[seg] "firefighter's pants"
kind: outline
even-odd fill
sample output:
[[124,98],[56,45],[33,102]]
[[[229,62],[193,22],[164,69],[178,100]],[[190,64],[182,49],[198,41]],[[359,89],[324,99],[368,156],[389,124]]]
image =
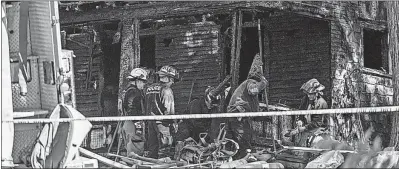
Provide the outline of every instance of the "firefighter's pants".
[[251,142],[252,138],[252,134],[250,122],[250,119],[246,118],[242,118],[240,121],[236,118],[230,118],[228,126],[228,134],[229,132],[228,137],[230,137],[239,144],[239,149],[238,153],[233,157],[236,159],[244,158],[247,153],[246,150],[248,149],[252,149]]
[[162,124],[157,124],[157,122],[155,121],[149,121],[148,124],[148,136],[147,143],[148,157],[157,159],[159,158],[159,154],[160,144],[167,145],[172,145],[172,141],[173,142],[169,126],[166,126]]

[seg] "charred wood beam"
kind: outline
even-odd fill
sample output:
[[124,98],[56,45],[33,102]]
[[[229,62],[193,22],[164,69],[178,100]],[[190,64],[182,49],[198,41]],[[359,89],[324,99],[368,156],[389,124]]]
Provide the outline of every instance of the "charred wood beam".
[[235,61],[233,69],[234,72],[233,77],[236,77],[234,78],[233,79],[233,84],[235,84],[235,86],[238,86],[239,78],[240,60],[241,47],[242,33],[243,17],[243,13],[240,9],[240,11],[238,11],[238,22],[237,29],[236,46]]
[[236,40],[237,16],[237,12],[235,12],[232,18],[232,30],[231,47],[231,62],[230,71],[230,75],[232,75],[231,90],[235,91],[234,90],[236,86],[235,81],[236,83],[237,76],[236,78],[237,74],[235,71],[235,60]]
[[387,31],[387,22],[383,22],[371,21],[359,21],[361,26],[365,28],[367,28],[375,30],[383,31]]
[[86,12],[72,12],[60,11],[60,20],[61,24],[67,24],[85,22],[93,20],[98,20],[98,18],[107,18],[107,20],[114,20],[124,18],[136,18],[140,19],[180,17],[183,16],[200,15],[210,13],[215,15],[220,14],[224,14],[229,13],[238,7],[249,7],[254,8],[258,4],[264,5],[265,8],[258,8],[264,10],[271,10],[271,8],[276,8],[281,6],[281,2],[269,2],[267,6],[266,3],[250,2],[241,1],[237,2],[224,1],[214,2],[189,2],[161,2],[153,4],[141,4],[133,6],[118,8],[107,8],[99,9],[94,11]]
[[[399,50],[399,25],[398,27],[399,21],[399,2],[395,1],[390,1],[388,6],[388,23],[389,45],[389,55],[391,59],[393,80],[393,87],[394,91],[393,96],[393,102],[395,106],[399,106]],[[390,146],[394,146],[396,150],[399,150],[399,128],[397,127],[399,124],[399,112],[393,112],[392,115],[392,125],[391,123],[392,128],[391,133]]]
[[136,17],[133,21],[132,29],[133,33],[133,61],[131,65],[133,65],[133,68],[139,67],[140,63],[140,45],[139,34],[140,24],[138,19]]

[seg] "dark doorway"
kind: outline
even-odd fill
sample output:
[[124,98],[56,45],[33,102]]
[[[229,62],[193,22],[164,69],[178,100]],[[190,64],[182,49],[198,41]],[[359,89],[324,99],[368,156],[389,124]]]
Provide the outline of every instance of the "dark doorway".
[[121,38],[118,39],[118,32],[122,30],[118,27],[119,21],[115,21],[113,22],[105,23],[100,26],[100,30],[101,46],[103,53],[102,67],[103,71],[104,82],[104,86],[103,90],[101,94],[101,99],[103,110],[103,116],[114,116],[118,115],[117,106],[118,93],[119,85],[120,63],[121,47]]
[[154,69],[156,68],[155,57],[155,35],[146,35],[144,36],[140,36],[140,67],[145,67],[147,68]]
[[[104,69],[104,80],[105,78],[104,85],[107,86],[111,85],[114,86],[118,86],[119,84],[120,62],[121,49],[121,45],[120,41],[116,42],[113,43],[113,38],[116,32],[116,28],[113,27],[109,25],[104,25],[103,33],[102,31],[101,33],[105,36],[102,36],[102,49],[104,53],[103,67]],[[108,28],[112,30],[105,29]],[[117,23],[115,23],[116,25],[117,27]]]
[[150,70],[149,83],[157,82],[156,81],[155,74],[154,74],[157,69],[156,67],[155,56],[155,35],[142,35],[144,36],[140,36],[140,67],[142,67],[146,68]]
[[259,46],[258,29],[255,27],[242,28],[241,52],[240,55],[240,63],[239,80],[239,84],[247,79],[248,74],[254,57],[258,52],[259,54]]

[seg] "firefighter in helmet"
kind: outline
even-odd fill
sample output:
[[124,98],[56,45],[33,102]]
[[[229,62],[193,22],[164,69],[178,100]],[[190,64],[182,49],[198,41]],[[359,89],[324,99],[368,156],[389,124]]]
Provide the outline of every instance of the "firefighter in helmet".
[[[173,92],[171,86],[175,81],[179,80],[179,75],[177,71],[174,67],[170,66],[164,66],[156,73],[159,77],[159,83],[155,83],[147,87],[145,95],[146,101],[146,110],[149,115],[171,115],[175,114],[174,99]],[[163,146],[171,146],[173,142],[171,132],[175,130],[177,124],[176,120],[160,120],[156,121],[148,121],[148,140],[147,144],[149,155],[148,153],[148,157],[153,158],[158,158],[159,154],[158,153],[160,145],[160,141]]]
[[[212,129],[219,129],[219,126],[213,127],[218,121],[213,121],[216,119],[184,119],[180,124],[176,136],[176,140],[177,142],[175,152],[175,159],[178,159],[180,155],[179,153],[183,146],[185,140],[190,137],[197,141],[200,141],[203,145],[213,141],[216,137],[219,131],[219,130],[216,131]],[[222,97],[221,94],[224,90],[228,81],[230,80],[231,76],[229,76],[222,82],[216,87],[208,86],[205,91],[203,96],[192,100],[188,105],[185,114],[211,114],[218,113],[220,107],[222,103],[221,102]]]
[[[311,79],[302,85],[300,89],[305,95],[302,101],[300,108],[302,110],[311,110],[324,109],[328,109],[328,107],[327,103],[323,97],[323,90],[326,88],[316,79]],[[328,119],[323,115],[315,114],[313,115],[306,115],[305,118],[298,118],[296,123],[297,127],[293,130],[284,135],[289,136],[293,136],[299,134],[303,132],[311,132],[317,129],[325,127]],[[298,140],[303,140],[299,142],[301,142],[305,141],[305,138],[301,139]],[[303,143],[296,143],[304,146]]]
[[[205,93],[203,97],[193,99],[189,104],[184,114],[210,114],[217,113],[220,100],[221,96],[219,95],[213,96],[213,93],[210,92],[215,89],[215,87],[211,87],[209,86],[205,91]],[[211,120],[207,119],[185,119],[179,124],[179,128],[178,131],[176,135],[176,141],[178,142],[183,141],[188,138],[190,137],[194,139],[195,140],[199,140],[199,134],[201,133],[210,132],[208,131],[210,124],[211,126]]]
[[[144,98],[144,89],[148,79],[148,75],[147,71],[141,68],[136,68],[132,70],[127,78],[128,82],[126,89],[122,93],[121,99],[119,102],[120,106],[119,107],[119,111],[123,111],[120,113],[127,116],[140,116],[145,115]],[[142,121],[124,121],[121,130],[119,131],[123,139],[124,139],[125,147],[128,153],[133,152],[139,155],[144,155],[144,146],[145,140],[143,128],[145,123]]]
[[[259,99],[258,95],[265,89],[268,83],[266,79],[263,75],[262,68],[262,64],[261,58],[258,53],[255,57],[248,75],[247,80],[243,81],[234,91],[232,95],[227,108],[227,112],[231,113],[259,112]],[[228,132],[230,132],[233,139],[239,143],[240,149],[234,158],[242,158],[247,154],[246,149],[252,149],[251,142],[252,137],[251,122],[251,118],[229,118],[228,123]]]

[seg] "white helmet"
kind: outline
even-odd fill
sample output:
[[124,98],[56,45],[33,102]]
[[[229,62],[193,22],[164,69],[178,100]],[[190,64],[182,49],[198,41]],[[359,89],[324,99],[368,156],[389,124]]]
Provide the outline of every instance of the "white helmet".
[[130,73],[128,77],[126,78],[133,80],[139,79],[142,80],[148,80],[148,72],[145,70],[141,68],[134,68]]

